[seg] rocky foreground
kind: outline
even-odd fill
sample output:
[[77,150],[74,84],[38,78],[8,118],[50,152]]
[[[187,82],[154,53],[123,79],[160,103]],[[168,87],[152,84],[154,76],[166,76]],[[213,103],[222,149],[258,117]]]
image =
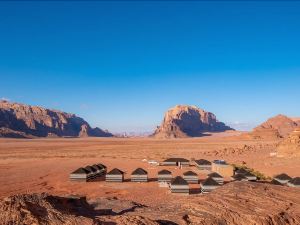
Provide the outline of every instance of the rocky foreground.
[[52,110],[39,107],[5,101],[0,101],[0,137],[21,138],[44,137],[108,137],[113,136],[112,134],[99,128],[91,128],[89,124],[83,119],[73,114],[63,112],[56,110]]
[[168,110],[165,115],[163,121],[159,127],[158,126],[153,135],[154,137],[163,138],[175,138],[198,137],[203,136],[205,132],[222,132],[228,130],[234,130],[223,123],[218,121],[213,113],[205,111],[195,106],[180,105],[176,105],[176,106]]
[[4,225],[13,224],[114,224],[131,225],[137,224],[141,225],[162,224],[224,224],[242,224],[249,225],[253,224],[269,225],[300,224],[300,189],[259,183],[241,182],[232,182],[206,195],[177,196],[173,201],[161,203],[161,207],[152,208],[148,206],[132,202],[129,203],[123,200],[113,199],[92,200],[86,201],[86,198],[68,197],[61,197],[44,194],[30,194],[18,195],[6,198],[0,201],[0,220]]

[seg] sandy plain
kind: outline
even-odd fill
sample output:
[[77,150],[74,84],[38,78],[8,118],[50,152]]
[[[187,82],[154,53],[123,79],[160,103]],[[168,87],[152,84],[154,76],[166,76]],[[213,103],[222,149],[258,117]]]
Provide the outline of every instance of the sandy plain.
[[[182,221],[183,215],[174,213],[182,204],[178,205],[181,200],[185,202],[193,202],[197,196],[201,196],[198,191],[200,185],[191,185],[192,194],[188,196],[177,195],[171,194],[168,188],[161,188],[156,181],[157,172],[164,168],[171,170],[174,175],[181,175],[184,171],[192,170],[198,173],[200,181],[206,178],[206,174],[193,167],[180,169],[173,167],[166,167],[149,165],[144,159],[151,159],[160,161],[169,157],[183,157],[189,159],[195,159],[204,158],[209,160],[218,159],[225,159],[228,163],[244,164],[270,177],[276,174],[285,172],[292,176],[299,176],[300,166],[300,158],[279,158],[269,155],[275,151],[278,141],[272,140],[251,140],[243,136],[233,134],[219,134],[198,138],[164,140],[149,138],[73,138],[45,139],[0,139],[0,199],[11,195],[27,193],[39,193],[46,192],[53,195],[66,196],[75,195],[86,196],[88,200],[93,201],[100,199],[114,199],[146,205],[148,209],[143,209],[142,215],[157,219],[157,216],[175,221]],[[94,164],[103,162],[109,170],[116,167],[124,171],[127,182],[121,183],[108,183],[104,181],[84,182],[69,182],[69,173],[80,167]],[[131,172],[138,167],[146,169],[149,173],[150,183],[135,183],[129,182]],[[300,189],[290,196],[296,199],[300,194]],[[232,191],[225,189],[226,193],[232,195]],[[173,203],[165,207],[165,203]],[[281,193],[280,188],[277,193]]]
[[[0,197],[19,193],[48,192],[54,194],[74,194],[85,195],[89,197],[110,196],[116,196],[149,204],[154,199],[143,194],[146,191],[161,197],[168,197],[168,190],[159,187],[155,181],[144,184],[135,184],[128,182],[120,184],[112,184],[101,181],[84,183],[72,182],[68,180],[69,173],[76,169],[90,164],[101,163],[106,164],[109,170],[116,167],[126,172],[125,178],[129,179],[132,171],[138,167],[148,170],[150,179],[156,180],[157,172],[163,167],[150,165],[142,159],[151,159],[159,161],[169,157],[183,157],[189,159],[196,159],[203,158],[211,160],[216,159],[224,159],[231,163],[239,164],[246,163],[247,166],[259,171],[270,177],[281,172],[285,172],[292,176],[299,176],[300,166],[299,159],[277,158],[269,154],[275,151],[277,141],[261,141],[245,139],[235,136],[217,136],[199,138],[162,140],[147,138],[120,138],[50,139],[0,139],[0,184]],[[175,168],[169,168],[174,174],[179,175],[189,169],[196,171],[201,179],[205,178],[207,174],[202,174],[194,167],[181,169]]]

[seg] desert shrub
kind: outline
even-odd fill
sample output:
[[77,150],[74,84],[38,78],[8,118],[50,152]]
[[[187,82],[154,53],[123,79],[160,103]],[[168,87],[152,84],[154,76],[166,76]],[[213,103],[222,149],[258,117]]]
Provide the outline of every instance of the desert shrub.
[[271,180],[271,177],[269,177],[259,171],[257,171],[252,168],[250,168],[244,165],[240,165],[232,164],[232,165],[234,168],[234,170],[242,169],[242,168],[246,170],[256,176],[258,180],[262,180],[264,181],[268,180]]

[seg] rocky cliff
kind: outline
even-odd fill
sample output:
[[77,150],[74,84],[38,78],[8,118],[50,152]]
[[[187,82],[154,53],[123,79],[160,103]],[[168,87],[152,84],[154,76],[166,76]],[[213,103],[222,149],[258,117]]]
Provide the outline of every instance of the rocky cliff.
[[45,108],[16,103],[12,103],[7,101],[0,101],[0,137],[11,137],[15,138],[30,137],[110,137],[112,134],[99,128],[91,128],[89,124],[83,119],[73,114],[63,112],[56,110],[45,109]]
[[176,138],[197,137],[202,136],[204,132],[220,132],[228,130],[234,130],[223,123],[218,121],[213,113],[205,111],[195,106],[177,105],[167,111],[165,115],[162,123],[155,131],[153,135],[154,137],[163,138]]
[[286,137],[297,128],[300,127],[300,123],[296,120],[288,117],[284,115],[281,114],[276,116],[269,119],[265,122],[253,129],[254,130],[250,133],[253,137],[258,138],[282,138]]
[[277,152],[278,156],[289,157],[291,157],[300,156],[300,128],[298,128],[295,130],[278,145]]

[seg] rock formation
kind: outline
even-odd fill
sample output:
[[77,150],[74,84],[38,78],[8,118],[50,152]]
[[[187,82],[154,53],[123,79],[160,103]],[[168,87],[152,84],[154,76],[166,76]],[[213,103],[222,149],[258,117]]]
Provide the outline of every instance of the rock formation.
[[281,114],[276,116],[269,119],[265,122],[253,129],[253,131],[249,134],[254,137],[258,139],[262,138],[266,139],[267,138],[279,138],[286,137],[293,131],[297,128],[300,127],[300,123],[297,122],[291,118]]
[[298,128],[295,130],[287,137],[281,142],[277,148],[277,154],[278,156],[289,157],[300,156],[300,128]]
[[[53,196],[46,194],[25,194],[23,195],[17,195],[6,198],[0,201],[0,216],[1,224],[70,224],[93,224],[93,220],[90,216],[91,207],[88,204],[85,199],[71,199],[60,197]],[[82,215],[78,216],[75,215]]]
[[291,188],[263,183],[249,182],[231,182],[206,195],[190,197],[184,196],[177,196],[165,202],[162,202],[160,207],[156,207],[132,204],[125,204],[123,209],[117,213],[114,208],[120,208],[121,201],[110,198],[105,201],[95,202],[87,201],[85,197],[63,197],[50,195],[45,193],[39,194],[24,194],[11,196],[0,200],[0,223],[4,225],[17,224],[83,224],[89,225],[102,224],[131,225],[152,225],[175,224],[208,225],[222,224],[233,225],[237,224],[244,225],[254,224],[269,225],[279,225],[286,224],[295,225],[300,224],[300,192],[299,188]]
[[299,189],[295,188],[291,188],[274,185],[251,182],[236,181],[225,185],[219,188],[215,191],[193,201],[187,202],[181,207],[187,208],[188,213],[186,218],[189,222],[188,224],[206,225],[225,224],[235,224],[248,225],[253,224],[270,225],[293,224],[300,224],[300,208],[298,205],[300,201],[298,197],[300,193]]
[[[150,219],[139,216],[118,216],[108,208],[100,210],[95,209],[95,207],[88,203],[85,197],[63,197],[50,195],[46,193],[40,194],[26,194],[16,195],[0,200],[0,223],[4,225],[19,224],[38,224],[42,225],[59,224],[85,225],[108,224],[141,225],[158,225],[160,224]],[[114,222],[106,222],[102,220],[101,216],[110,215],[110,214],[114,215]]]
[[30,137],[91,137],[89,136],[98,137],[109,137],[113,135],[107,131],[104,131],[99,128],[91,128],[89,124],[84,120],[76,115],[55,110],[46,109],[41,107],[25,105],[25,104],[12,103],[7,101],[0,101],[0,137],[11,137],[15,138]]
[[169,109],[166,113],[162,123],[155,131],[153,135],[154,137],[163,138],[176,138],[197,137],[202,136],[204,132],[220,132],[228,130],[234,130],[223,123],[218,121],[213,113],[205,111],[195,106],[177,105],[173,108]]

